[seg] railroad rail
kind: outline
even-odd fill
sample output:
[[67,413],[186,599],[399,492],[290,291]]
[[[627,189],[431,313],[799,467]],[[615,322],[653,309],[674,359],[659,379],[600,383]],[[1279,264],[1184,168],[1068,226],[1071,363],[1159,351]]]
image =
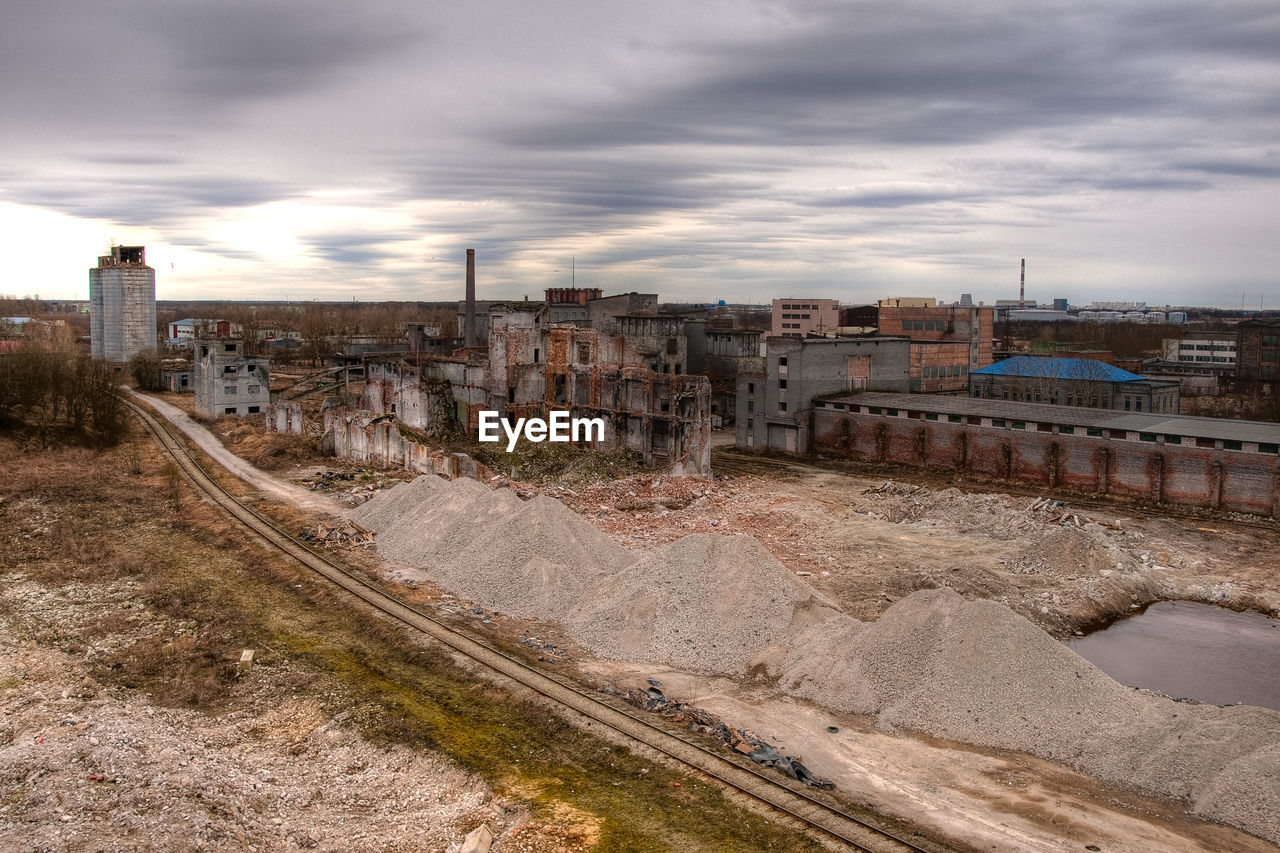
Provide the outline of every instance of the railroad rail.
[[160,419],[136,403],[124,401],[181,469],[186,477],[203,494],[265,542],[386,615],[430,637],[471,660],[518,683],[548,699],[653,750],[783,816],[788,823],[829,843],[834,842],[865,853],[938,853],[949,848],[921,837],[919,843],[904,839],[753,768],[671,732],[629,710],[604,701],[574,685],[531,666],[489,644],[454,629],[440,619],[419,610],[380,589],[304,545],[268,519],[238,501],[222,488]]

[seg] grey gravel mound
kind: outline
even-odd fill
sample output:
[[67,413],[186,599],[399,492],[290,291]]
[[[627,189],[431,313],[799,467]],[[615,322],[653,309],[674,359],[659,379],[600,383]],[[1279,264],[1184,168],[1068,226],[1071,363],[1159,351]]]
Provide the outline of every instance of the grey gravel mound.
[[475,481],[424,477],[379,494],[351,514],[357,522],[376,532],[380,553],[425,568],[444,587],[490,609],[562,622],[576,640],[603,657],[665,664],[699,672],[772,676],[786,692],[832,709],[875,716],[881,723],[975,744],[1018,750],[1067,764],[1095,777],[1149,793],[1182,799],[1203,817],[1226,821],[1271,841],[1280,842],[1280,713],[1252,707],[1219,707],[1179,702],[1126,688],[1009,608],[991,601],[968,601],[951,589],[920,590],[892,606],[873,624],[853,620],[778,562],[757,540],[747,536],[693,535],[638,558],[551,497],[522,501],[509,490],[495,490]]
[[432,477],[422,477],[377,496],[351,514],[354,519],[377,534],[377,549],[386,556],[424,568],[441,586],[482,606],[511,614],[564,621],[578,610],[584,592],[599,578],[634,563],[635,556],[556,500],[540,496],[526,503],[509,490],[495,490],[471,479],[448,481]]
[[591,591],[589,607],[568,623],[574,638],[602,656],[624,660],[661,663],[702,672],[729,674],[744,673],[751,659],[771,645],[787,642],[794,624],[812,618],[811,612],[836,613],[836,606],[788,570],[752,536],[702,534],[685,537],[649,554],[626,570],[602,581]]
[[1024,751],[1067,764],[1099,778],[1159,795],[1190,799],[1200,814],[1232,822],[1273,841],[1280,840],[1280,713],[1253,707],[1220,707],[1179,702],[1126,688],[1006,606],[991,601],[967,601],[951,589],[919,590],[891,607],[873,624],[831,622],[829,642],[811,632],[785,656],[783,684],[790,692],[835,709],[876,716],[882,724],[922,731],[965,742]]

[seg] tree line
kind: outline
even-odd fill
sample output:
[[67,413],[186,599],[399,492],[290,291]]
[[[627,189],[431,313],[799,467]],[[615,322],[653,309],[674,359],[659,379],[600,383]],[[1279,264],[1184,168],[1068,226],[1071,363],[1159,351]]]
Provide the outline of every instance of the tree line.
[[70,335],[28,333],[13,351],[0,355],[0,431],[27,433],[44,447],[68,438],[101,448],[117,443],[127,431],[126,411],[119,390],[120,378],[108,365],[79,354]]

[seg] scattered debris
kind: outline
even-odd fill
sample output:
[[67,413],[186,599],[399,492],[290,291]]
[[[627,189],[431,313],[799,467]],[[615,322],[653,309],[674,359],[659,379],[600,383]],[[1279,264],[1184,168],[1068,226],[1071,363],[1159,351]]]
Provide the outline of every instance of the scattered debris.
[[[749,730],[730,727],[719,717],[685,702],[666,697],[655,685],[643,690],[628,691],[618,694],[614,688],[607,686],[603,692],[611,693],[644,710],[656,713],[675,724],[684,724],[687,731],[711,736],[732,750],[746,756],[759,764],[772,767],[805,785],[828,790],[836,788],[834,783],[815,776],[795,757],[785,755]],[[646,679],[652,685],[656,683],[653,679]]]
[[347,521],[335,524],[321,522],[317,524],[315,533],[305,532],[298,537],[302,542],[317,543],[326,547],[350,543],[364,547],[373,547],[375,543],[375,533],[348,519]]

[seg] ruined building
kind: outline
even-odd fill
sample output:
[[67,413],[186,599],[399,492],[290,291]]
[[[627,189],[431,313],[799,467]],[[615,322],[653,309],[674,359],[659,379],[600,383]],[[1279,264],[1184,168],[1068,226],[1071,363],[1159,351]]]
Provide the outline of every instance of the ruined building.
[[610,318],[613,332],[548,322],[547,304],[539,302],[490,303],[484,317],[476,317],[477,326],[488,329],[487,353],[468,350],[449,356],[412,353],[402,358],[371,354],[366,360],[366,385],[361,407],[376,415],[393,414],[402,424],[430,436],[458,428],[476,435],[481,410],[498,411],[503,417],[546,417],[550,411],[568,411],[572,417],[604,418],[605,436],[591,446],[606,451],[626,448],[640,454],[647,464],[669,465],[679,473],[705,477],[710,471],[710,385],[705,377],[684,375],[685,340],[671,318],[626,316]]
[[94,358],[116,363],[125,362],[139,351],[157,348],[157,326],[154,270],[145,264],[145,246],[113,246],[109,255],[98,257],[98,267],[90,269],[90,319],[91,353]]
[[245,357],[242,340],[227,338],[200,338],[193,342],[192,384],[195,392],[195,411],[197,415],[212,419],[227,415],[250,415],[265,412],[270,399],[268,359]]
[[721,320],[686,319],[684,323],[688,372],[707,376],[711,385],[711,414],[713,428],[734,426],[736,418],[736,400],[738,377],[745,374],[760,375],[764,373],[764,331],[759,329],[737,328]]

